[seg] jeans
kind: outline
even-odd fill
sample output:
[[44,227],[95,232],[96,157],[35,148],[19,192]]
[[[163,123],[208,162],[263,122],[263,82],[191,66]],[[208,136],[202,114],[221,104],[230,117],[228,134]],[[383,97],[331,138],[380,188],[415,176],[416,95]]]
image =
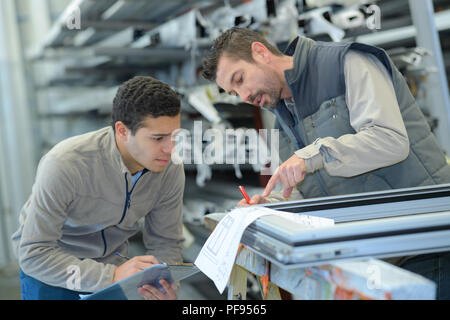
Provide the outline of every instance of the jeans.
[[450,252],[423,254],[408,260],[399,267],[415,273],[416,273],[436,283],[437,287],[436,298],[438,300],[450,300]]
[[73,291],[60,287],[56,287],[48,285],[26,274],[20,269],[20,274],[21,294],[22,300],[80,300],[79,294],[88,294],[86,293]]

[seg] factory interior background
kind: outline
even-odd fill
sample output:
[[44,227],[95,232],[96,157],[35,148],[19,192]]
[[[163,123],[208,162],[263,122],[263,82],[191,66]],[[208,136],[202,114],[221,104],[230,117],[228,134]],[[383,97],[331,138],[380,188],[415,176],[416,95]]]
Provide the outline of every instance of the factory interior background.
[[[450,155],[450,108],[448,96],[448,83],[450,67],[450,0],[431,0],[434,10],[428,18],[433,19],[437,36],[430,41],[425,14],[416,7],[418,0],[297,0],[191,0],[187,1],[175,0],[158,1],[148,0],[0,0],[0,286],[0,299],[20,299],[19,268],[11,246],[11,235],[18,227],[18,213],[30,194],[40,158],[61,140],[110,125],[110,112],[113,98],[119,85],[134,76],[149,75],[168,83],[179,95],[182,103],[181,127],[190,131],[214,129],[223,131],[229,129],[272,129],[275,119],[271,113],[244,103],[237,97],[228,95],[200,75],[201,60],[215,38],[223,31],[234,26],[247,27],[261,32],[281,49],[298,34],[317,40],[341,42],[356,41],[384,48],[406,79],[412,92],[446,154]],[[234,207],[241,198],[237,185],[245,185],[249,194],[261,193],[269,177],[260,173],[268,163],[241,163],[237,164],[209,163],[185,163],[186,184],[183,202],[184,245],[183,260],[193,262],[211,231],[205,227],[203,218],[207,213],[224,212]],[[200,273],[184,281],[179,299],[226,299],[226,292],[220,294],[210,279]],[[259,285],[254,277],[249,276],[247,299],[261,299]],[[144,250],[139,233],[130,240],[130,256],[143,254]],[[248,148],[244,139],[241,144]]]

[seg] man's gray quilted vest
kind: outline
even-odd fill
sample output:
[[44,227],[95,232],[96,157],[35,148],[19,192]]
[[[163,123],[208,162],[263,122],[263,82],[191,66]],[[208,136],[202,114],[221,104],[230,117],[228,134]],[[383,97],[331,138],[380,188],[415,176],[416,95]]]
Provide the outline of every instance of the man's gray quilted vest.
[[[312,174],[307,174],[304,181],[296,186],[305,198],[383,190],[446,183],[450,183],[450,167],[447,163],[443,152],[409,90],[406,81],[383,50],[375,47],[359,43],[336,43],[316,42],[308,38],[298,37],[288,47],[285,54],[294,56],[294,68],[285,72],[285,76],[295,101],[294,116],[287,108],[282,100],[275,110],[276,119],[275,128],[280,128],[280,157],[283,162],[293,155],[295,151],[314,142],[318,138],[330,136],[337,138],[345,134],[356,133],[350,124],[349,113],[345,100],[344,57],[350,49],[372,54],[382,62],[391,76],[400,109],[407,131],[410,143],[410,154],[405,160],[389,167],[382,168],[353,177],[344,177],[330,176],[323,168]],[[325,161],[334,161],[326,158]]]

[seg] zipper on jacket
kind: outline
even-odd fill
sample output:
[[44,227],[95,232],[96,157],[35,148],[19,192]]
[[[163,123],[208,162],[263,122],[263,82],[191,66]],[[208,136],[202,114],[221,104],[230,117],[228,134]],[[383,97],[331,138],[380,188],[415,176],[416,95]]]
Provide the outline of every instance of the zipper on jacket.
[[[129,209],[131,205],[131,194],[138,181],[145,173],[149,171],[150,170],[144,169],[143,173],[142,174],[136,181],[131,190],[128,193],[128,186],[127,173],[125,173],[126,191],[126,198],[122,216],[118,224],[120,224],[124,219],[126,215],[127,211],[127,209]],[[104,246],[104,248],[103,257],[106,253],[107,249],[107,245],[105,236],[104,231],[106,230],[102,230],[101,233],[102,238]]]
[[[294,122],[297,122],[297,125],[300,131],[300,138],[305,146],[309,145],[310,143],[303,124],[304,117],[302,120],[300,117],[297,111],[297,109],[294,105],[293,112],[294,110],[294,115],[292,115],[294,118]],[[322,177],[318,171],[315,175],[319,183],[319,185],[322,191],[325,195],[329,195],[327,191],[326,185]],[[287,125],[287,128],[291,130],[291,135],[292,135],[296,138],[295,130],[296,129]],[[287,108],[290,113],[290,111],[285,103],[286,110]],[[294,104],[295,106],[295,99],[292,100],[294,100]],[[302,138],[301,134],[302,136],[303,134],[303,140]]]
[[102,238],[104,246],[104,250],[102,256],[104,256],[106,254],[107,248],[106,240],[104,232],[104,230],[102,230],[101,233]]
[[135,187],[138,182],[142,177],[148,170],[146,169],[144,169],[142,174],[141,175],[136,181],[130,191],[128,191],[128,186],[127,173],[125,173],[126,191],[126,198],[122,216],[119,222],[119,224],[123,221],[126,215],[127,211],[127,209],[129,209],[131,205],[131,195]]

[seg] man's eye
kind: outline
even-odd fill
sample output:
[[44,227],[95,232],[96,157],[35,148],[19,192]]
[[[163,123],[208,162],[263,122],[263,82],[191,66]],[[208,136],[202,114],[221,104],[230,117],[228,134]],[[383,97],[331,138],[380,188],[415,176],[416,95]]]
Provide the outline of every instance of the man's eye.
[[243,82],[243,78],[244,77],[240,76],[237,82],[239,84]]
[[156,141],[160,141],[164,138],[162,137],[152,137],[152,140]]

